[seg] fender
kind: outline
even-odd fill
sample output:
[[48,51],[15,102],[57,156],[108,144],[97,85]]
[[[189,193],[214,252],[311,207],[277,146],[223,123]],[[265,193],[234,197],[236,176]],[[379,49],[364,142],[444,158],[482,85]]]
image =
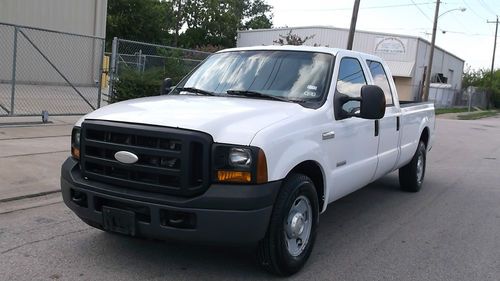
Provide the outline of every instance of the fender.
[[[325,200],[329,196],[328,183],[325,171],[328,162],[325,155],[322,151],[319,143],[310,139],[305,139],[298,142],[294,142],[289,145],[281,145],[274,147],[268,145],[263,148],[266,154],[268,170],[268,175],[269,181],[272,181],[284,179],[292,170],[300,164],[306,161],[313,161],[319,166],[323,179],[323,190],[322,190]],[[324,212],[328,204],[325,202],[321,211]]]

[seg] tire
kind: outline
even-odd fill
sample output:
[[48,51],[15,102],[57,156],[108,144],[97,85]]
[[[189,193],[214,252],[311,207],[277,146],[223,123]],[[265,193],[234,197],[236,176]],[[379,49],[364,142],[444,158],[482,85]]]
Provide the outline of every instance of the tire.
[[317,228],[319,221],[319,208],[317,195],[315,187],[311,179],[304,175],[300,174],[291,174],[284,181],[275,203],[266,235],[259,243],[257,251],[257,257],[260,264],[265,269],[270,272],[282,276],[289,276],[299,271],[304,265],[308,259],[312,251],[315,241]]
[[405,191],[414,192],[418,192],[421,188],[424,180],[426,165],[426,146],[421,140],[418,145],[417,149],[411,161],[406,165],[399,169],[399,180],[401,189]]

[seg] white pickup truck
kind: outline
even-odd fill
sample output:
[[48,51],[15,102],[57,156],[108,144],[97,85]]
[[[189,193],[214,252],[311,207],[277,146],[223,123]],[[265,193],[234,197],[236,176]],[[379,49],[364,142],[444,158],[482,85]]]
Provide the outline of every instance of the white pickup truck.
[[328,204],[398,169],[401,189],[414,192],[421,190],[425,172],[426,154],[431,148],[435,126],[434,108],[432,103],[401,104],[390,71],[384,61],[375,56],[340,49],[299,46],[262,46],[223,50],[209,57],[166,95],[125,101],[103,107],[81,118],[72,131],[71,155],[62,166],[61,184],[64,203],[89,225],[108,231],[135,236],[229,244],[257,244],[258,260],[265,268],[280,275],[290,275],[301,269],[313,250],[320,213],[325,212]]

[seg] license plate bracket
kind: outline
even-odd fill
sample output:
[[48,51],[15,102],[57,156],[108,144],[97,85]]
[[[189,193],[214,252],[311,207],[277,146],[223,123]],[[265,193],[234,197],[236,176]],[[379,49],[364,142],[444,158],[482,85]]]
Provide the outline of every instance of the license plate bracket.
[[131,211],[104,206],[102,207],[103,219],[103,228],[108,231],[114,232],[126,235],[135,236],[136,232],[136,227],[135,212]]

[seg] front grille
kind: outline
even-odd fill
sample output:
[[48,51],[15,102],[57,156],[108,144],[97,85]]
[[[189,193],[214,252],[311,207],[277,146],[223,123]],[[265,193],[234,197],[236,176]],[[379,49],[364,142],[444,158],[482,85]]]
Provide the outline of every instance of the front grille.
[[[193,196],[204,192],[208,186],[210,180],[209,153],[213,141],[210,135],[204,133],[180,129],[155,126],[103,121],[89,120],[82,123],[81,146],[81,163],[82,175],[90,179],[118,186],[155,193],[183,196]],[[132,164],[125,164],[115,160],[115,154],[120,151],[125,151],[133,153],[138,157],[138,161]]]

